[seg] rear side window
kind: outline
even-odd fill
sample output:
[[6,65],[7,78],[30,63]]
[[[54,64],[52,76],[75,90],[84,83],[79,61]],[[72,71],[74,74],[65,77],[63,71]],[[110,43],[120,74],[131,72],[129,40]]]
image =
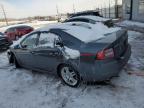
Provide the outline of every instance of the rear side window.
[[74,43],[70,40],[64,39],[63,42],[65,46],[72,46]]
[[42,32],[40,35],[38,46],[39,47],[49,47],[53,48],[54,46],[55,41],[59,39],[59,38],[60,37],[55,34],[46,32]]

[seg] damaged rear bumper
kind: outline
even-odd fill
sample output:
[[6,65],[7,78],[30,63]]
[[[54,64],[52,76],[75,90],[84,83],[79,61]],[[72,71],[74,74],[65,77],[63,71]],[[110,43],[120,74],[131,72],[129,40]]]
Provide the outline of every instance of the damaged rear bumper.
[[101,81],[106,80],[112,78],[110,77],[118,76],[118,75],[123,68],[127,63],[131,55],[131,46],[129,45],[124,55],[119,59],[114,59],[110,61],[111,60],[96,60],[94,64],[95,65],[91,64],[87,65],[89,66],[84,66],[81,70],[81,75],[84,80],[89,81]]

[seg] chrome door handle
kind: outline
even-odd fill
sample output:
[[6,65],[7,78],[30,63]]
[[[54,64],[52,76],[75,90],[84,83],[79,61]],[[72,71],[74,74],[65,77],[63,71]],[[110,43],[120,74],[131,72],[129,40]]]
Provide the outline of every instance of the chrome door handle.
[[38,54],[34,51],[31,51],[31,54],[36,55]]
[[52,56],[56,56],[60,53],[56,52],[50,52],[49,55]]

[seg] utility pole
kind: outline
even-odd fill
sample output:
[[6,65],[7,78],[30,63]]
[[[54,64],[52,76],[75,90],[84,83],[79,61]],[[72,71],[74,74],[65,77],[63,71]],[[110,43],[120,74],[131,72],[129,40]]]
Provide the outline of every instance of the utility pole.
[[73,12],[75,13],[76,12],[74,3],[73,5]]
[[118,0],[115,0],[115,17],[118,18],[119,16],[118,4]]
[[130,5],[130,16],[129,20],[132,20],[133,18],[133,0],[131,0],[130,3],[131,7]]
[[101,4],[101,14],[103,17],[103,8]]
[[58,23],[60,21],[59,12],[58,5],[56,5],[57,14],[58,18]]
[[5,10],[3,5],[1,3],[0,7],[1,6],[4,16],[6,24],[7,26],[8,24],[8,20],[7,19]]
[[104,4],[104,6],[105,18],[107,18],[107,13],[106,4]]
[[110,0],[109,1],[109,19],[111,16],[111,9]]

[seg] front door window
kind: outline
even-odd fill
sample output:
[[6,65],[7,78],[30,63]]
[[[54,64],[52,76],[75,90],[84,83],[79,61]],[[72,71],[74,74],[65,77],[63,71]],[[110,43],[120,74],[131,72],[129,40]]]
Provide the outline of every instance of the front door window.
[[36,47],[37,38],[38,34],[36,33],[34,34],[33,34],[27,37],[21,44],[22,48],[30,49]]

